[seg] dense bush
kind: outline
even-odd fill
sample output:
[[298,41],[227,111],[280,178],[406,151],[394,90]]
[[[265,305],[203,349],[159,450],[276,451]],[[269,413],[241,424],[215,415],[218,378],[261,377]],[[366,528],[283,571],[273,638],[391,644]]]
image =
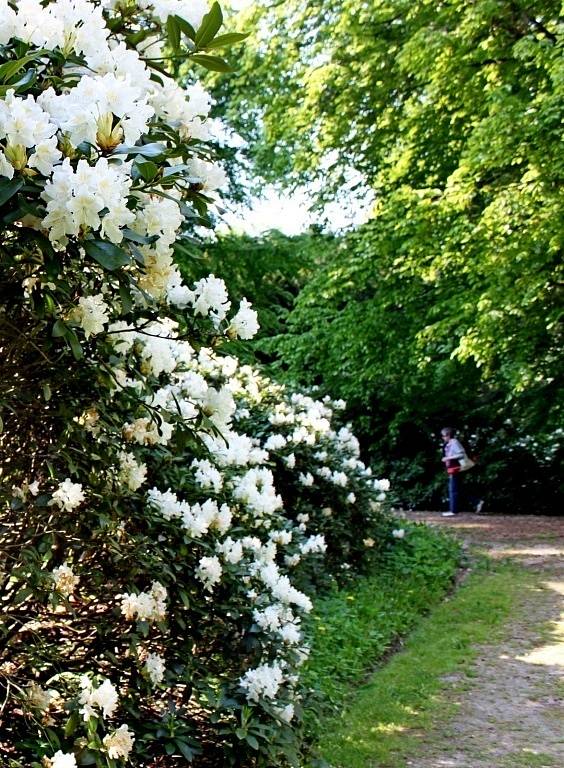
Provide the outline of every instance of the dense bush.
[[[385,490],[359,462],[355,436],[333,423],[333,406],[301,395],[290,397],[215,350],[224,340],[254,336],[257,316],[244,299],[234,314],[223,281],[211,275],[186,286],[173,260],[174,245],[203,223],[225,176],[213,162],[207,140],[208,96],[196,82],[183,91],[171,77],[177,57],[216,68],[227,67],[212,51],[239,36],[217,37],[222,18],[218,4],[149,1],[104,3],[70,0],[11,4],[0,0],[0,157],[1,303],[2,505],[0,513],[0,593],[4,618],[0,627],[1,759],[9,768],[74,768],[77,764],[113,768],[126,761],[135,766],[271,766],[298,763],[302,693],[299,669],[308,654],[300,624],[311,607],[311,598],[298,588],[323,578],[325,548],[330,566],[361,566],[361,552],[386,547],[392,529],[377,507]],[[375,546],[352,547],[352,530],[344,532],[312,508],[331,490],[330,503],[353,525],[364,525]],[[316,497],[302,491],[299,475],[324,467],[342,475]],[[277,453],[282,429],[267,418],[276,409],[300,423],[299,434]],[[297,466],[292,470],[286,459],[294,442]],[[267,411],[256,405],[265,386]],[[326,459],[311,453],[326,450]]]

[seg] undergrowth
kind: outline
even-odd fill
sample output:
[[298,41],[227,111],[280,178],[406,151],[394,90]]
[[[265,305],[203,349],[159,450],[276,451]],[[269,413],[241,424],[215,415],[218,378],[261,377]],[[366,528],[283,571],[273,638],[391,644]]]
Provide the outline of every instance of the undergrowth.
[[305,727],[310,744],[316,741],[324,720],[340,711],[349,694],[386,656],[432,607],[442,599],[452,585],[461,557],[461,546],[449,536],[422,525],[406,524],[404,538],[386,553],[375,572],[331,591],[323,598],[316,601],[313,613],[309,618],[306,629],[313,650],[304,672],[305,684],[311,689],[313,698],[305,714]]

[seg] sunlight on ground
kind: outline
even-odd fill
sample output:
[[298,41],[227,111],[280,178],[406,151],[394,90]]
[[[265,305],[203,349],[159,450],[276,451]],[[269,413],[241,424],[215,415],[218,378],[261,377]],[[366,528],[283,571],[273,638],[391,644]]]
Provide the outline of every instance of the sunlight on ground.
[[382,733],[389,734],[402,732],[406,730],[406,727],[402,725],[394,723],[381,723],[377,725],[370,728],[370,732],[375,733]]
[[533,556],[540,557],[564,557],[564,548],[547,546],[539,546],[537,547],[501,547],[497,549],[492,549],[488,550],[488,554],[493,558],[508,557]]
[[[517,656],[516,659],[523,662],[531,664],[564,668],[564,613],[562,613],[560,619],[552,623],[550,630],[550,639],[557,642],[544,645],[523,656]],[[544,587],[564,596],[564,581],[548,581],[543,583]]]

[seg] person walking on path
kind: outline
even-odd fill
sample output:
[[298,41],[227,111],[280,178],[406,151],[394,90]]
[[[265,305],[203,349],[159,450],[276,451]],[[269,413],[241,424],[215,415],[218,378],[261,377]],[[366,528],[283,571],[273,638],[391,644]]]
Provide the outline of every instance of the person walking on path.
[[[452,427],[446,427],[441,430],[441,436],[443,440],[443,460],[448,476],[448,485],[449,511],[444,513],[443,516],[452,516],[458,514],[460,510],[460,474],[463,468],[461,463],[466,462],[471,466],[474,463],[469,461],[464,448],[460,442],[455,438],[456,432]],[[476,512],[480,513],[483,507],[483,500],[476,499]]]

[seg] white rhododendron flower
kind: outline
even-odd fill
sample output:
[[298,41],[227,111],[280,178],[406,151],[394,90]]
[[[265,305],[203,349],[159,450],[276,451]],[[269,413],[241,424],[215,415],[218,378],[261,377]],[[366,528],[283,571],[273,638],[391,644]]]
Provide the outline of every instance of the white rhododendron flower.
[[312,474],[308,472],[306,473],[299,473],[299,474],[298,478],[301,484],[305,486],[312,486],[314,483],[314,478]]
[[274,699],[284,681],[284,676],[281,667],[275,663],[271,665],[264,664],[254,669],[248,670],[240,679],[240,685],[244,690],[248,701],[256,703],[262,698],[270,699]]
[[196,314],[204,316],[209,315],[217,326],[226,316],[230,308],[231,304],[229,300],[226,286],[223,280],[211,274],[207,278],[203,278],[195,284],[194,290],[190,301]]
[[59,749],[53,756],[50,760],[50,764],[51,768],[77,768],[76,757],[71,753],[64,753]]
[[26,148],[34,147],[51,138],[57,130],[57,126],[50,121],[50,117],[36,102],[33,96],[20,97],[15,95],[15,91],[11,88],[3,99],[0,99],[0,139],[6,139],[7,144],[13,146],[21,145]]
[[145,665],[146,671],[153,685],[156,685],[161,683],[164,677],[165,669],[165,663],[163,658],[158,654],[154,653],[150,653],[147,658]]
[[259,330],[259,326],[257,312],[251,308],[252,305],[244,297],[240,303],[239,309],[235,316],[232,318],[228,332],[235,337],[245,340],[253,338]]
[[75,575],[71,567],[67,565],[61,565],[52,571],[53,578],[55,582],[55,589],[62,594],[66,596],[70,596],[79,582],[79,576]]
[[91,681],[86,675],[81,678],[81,685],[82,691],[80,696],[81,712],[85,721],[88,721],[90,717],[97,717],[100,711],[104,719],[112,718],[118,703],[118,694],[116,689],[110,680],[106,679],[100,686],[94,688]]
[[166,614],[167,591],[161,583],[154,581],[150,591],[137,594],[133,593],[128,593],[121,596],[121,611],[127,620],[131,620],[136,619],[140,621],[159,621],[165,618]]
[[138,462],[132,453],[124,452],[120,452],[119,457],[120,467],[119,480],[127,486],[129,490],[134,491],[138,490],[145,481],[147,476],[147,464]]
[[67,244],[69,236],[78,236],[81,231],[90,229],[98,232],[113,243],[120,243],[123,238],[122,227],[134,222],[135,216],[127,207],[127,197],[132,181],[126,174],[126,166],[111,164],[103,156],[92,166],[84,160],[79,160],[76,171],[72,167],[67,157],[61,165],[54,168],[52,178],[47,182],[41,195],[46,203],[47,215],[42,221],[42,225],[49,230],[49,236],[54,246],[63,247]]
[[108,319],[109,306],[105,303],[102,294],[83,297],[78,300],[78,305],[73,314],[73,318],[78,322],[85,332],[87,340],[91,336],[102,332],[106,323],[108,323]]
[[302,555],[305,555],[326,552],[327,546],[325,538],[321,533],[310,537],[300,545],[300,551]]
[[128,725],[124,724],[114,732],[104,737],[103,742],[104,747],[108,754],[109,758],[114,759],[122,758],[126,760],[132,749],[135,740],[133,734],[128,730]]
[[203,193],[210,193],[214,192],[227,184],[228,178],[224,170],[219,166],[213,163],[203,160],[193,159],[189,162],[191,177],[201,186]]
[[196,459],[191,463],[191,468],[195,470],[195,480],[203,489],[212,489],[216,494],[220,491],[223,485],[223,478],[221,472],[207,459]]
[[206,590],[212,591],[215,585],[220,582],[223,570],[220,560],[217,556],[213,556],[209,557],[202,557],[196,570],[196,575],[203,583]]
[[58,147],[57,137],[53,136],[42,141],[35,145],[35,150],[30,156],[28,162],[28,167],[37,169],[42,174],[47,177],[52,173],[54,166],[58,164],[62,159],[63,156]]
[[77,508],[86,499],[80,483],[74,483],[68,478],[59,484],[58,488],[52,495],[51,503],[66,511],[71,511]]
[[295,709],[293,704],[289,702],[285,707],[281,708],[275,708],[275,712],[277,717],[286,724],[290,724],[294,716]]

